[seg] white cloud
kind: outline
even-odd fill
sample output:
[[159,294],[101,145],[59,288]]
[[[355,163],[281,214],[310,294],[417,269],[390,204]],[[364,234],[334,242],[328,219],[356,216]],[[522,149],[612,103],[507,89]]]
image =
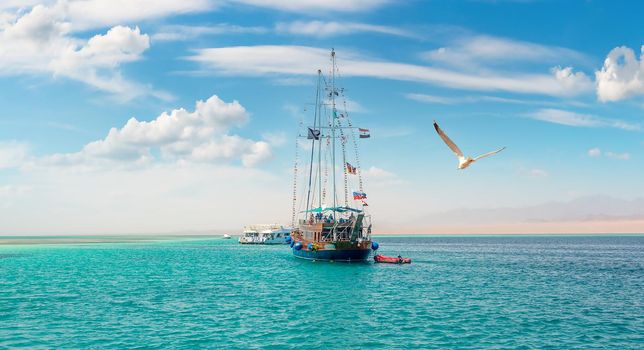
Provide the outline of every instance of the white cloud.
[[503,65],[509,62],[550,62],[559,63],[563,59],[578,62],[582,62],[587,60],[583,54],[566,48],[551,46],[484,35],[477,35],[456,39],[454,45],[439,48],[425,53],[421,56],[429,60],[453,66],[459,66],[465,68],[474,69],[483,65]]
[[612,49],[604,62],[603,68],[595,73],[598,99],[603,102],[618,101],[639,94],[644,94],[644,45],[641,49],[641,55],[639,61],[632,49],[623,46]]
[[142,59],[142,53],[149,48],[149,36],[141,33],[138,27],[133,29],[128,27],[116,26],[106,32],[95,36],[86,41],[70,35],[71,25],[65,18],[65,8],[60,4],[52,7],[36,6],[24,14],[16,17],[14,21],[0,29],[0,75],[35,74],[43,74],[66,78],[82,82],[94,88],[108,92],[126,101],[136,97],[149,95],[165,99],[171,98],[168,94],[128,80],[122,77],[120,67],[124,64]]
[[566,91],[568,91],[572,93],[576,92],[580,92],[588,90],[592,83],[589,77],[582,72],[573,72],[573,67],[567,67],[563,68],[559,67],[553,67],[551,70],[560,86]]
[[[590,82],[585,80],[580,75],[566,74],[556,70],[549,74],[537,74],[479,73],[468,73],[439,68],[386,61],[368,58],[349,51],[340,50],[338,54],[341,73],[345,76],[356,76],[422,82],[454,88],[489,91],[502,91],[560,96],[568,96],[580,93],[592,88]],[[298,75],[315,75],[317,70],[328,66],[328,50],[319,48],[299,46],[238,46],[230,47],[202,49],[188,59],[202,64],[205,69],[220,74],[255,75],[277,74]]]
[[311,21],[296,21],[288,23],[284,22],[280,22],[276,24],[275,28],[278,33],[321,37],[325,37],[341,35],[346,35],[359,32],[369,32],[399,36],[414,37],[412,33],[398,28],[386,26],[352,22],[321,21],[317,20]]
[[163,113],[152,121],[142,121],[132,118],[121,128],[112,128],[104,139],[89,143],[80,151],[75,153],[55,154],[47,157],[43,163],[47,165],[92,165],[117,162],[124,162],[128,165],[148,164],[156,159],[155,154],[159,153],[163,159],[171,161],[217,162],[241,159],[243,166],[252,166],[271,157],[271,146],[266,141],[254,141],[235,135],[228,134],[231,128],[241,126],[247,122],[248,115],[244,107],[236,101],[227,104],[215,95],[204,101],[198,101],[193,112],[178,108],[168,113]]
[[[287,195],[290,185],[271,172],[255,168],[245,168],[220,164],[190,162],[181,164],[169,163],[158,163],[144,168],[124,169],[117,167],[104,168],[99,171],[80,171],[67,167],[53,167],[26,171],[9,186],[0,185],[0,207],[7,205],[0,210],[0,234],[103,234],[168,233],[187,234],[193,230],[205,233],[240,231],[244,224],[255,222],[289,222],[290,202]],[[263,200],[249,200],[250,197]]]
[[414,101],[426,103],[452,105],[466,103],[475,103],[488,102],[497,103],[520,104],[546,104],[549,102],[543,101],[522,100],[492,96],[441,96],[416,93],[408,93],[403,96]]
[[192,39],[205,35],[210,35],[239,33],[262,34],[268,32],[267,28],[261,27],[248,27],[226,24],[215,24],[217,25],[204,26],[169,25],[161,27],[159,31],[152,35],[152,41],[180,41]]
[[13,141],[11,142],[0,142],[0,169],[7,168],[15,168],[20,167],[25,164],[29,157],[29,147],[25,144]]
[[542,109],[527,115],[527,116],[533,119],[539,120],[552,123],[578,127],[608,127],[626,130],[640,130],[641,126],[638,124],[630,123],[615,119],[609,119],[587,114],[583,114],[574,112],[557,109]]
[[399,186],[408,183],[402,179],[396,174],[379,167],[372,166],[361,172],[366,184],[369,188],[380,189],[384,188],[388,188],[392,186]]
[[601,157],[602,155],[608,158],[620,160],[630,160],[630,156],[631,157],[629,153],[617,153],[609,151],[602,152],[600,148],[596,147],[591,149],[587,152],[589,157],[598,158],[596,157]]
[[372,166],[362,173],[364,177],[371,179],[390,179],[398,177],[393,173],[381,168],[374,166]]
[[550,174],[546,171],[542,169],[534,168],[529,171],[528,174],[529,177],[538,178],[542,178],[550,176],[548,175]]
[[588,156],[591,157],[597,157],[601,156],[601,150],[598,148],[596,147],[589,150],[588,151]]
[[233,0],[233,2],[255,6],[269,8],[279,10],[295,12],[304,12],[308,13],[317,11],[332,12],[362,12],[382,6],[391,2],[391,0],[300,0],[296,1],[290,0]]
[[619,153],[609,152],[605,152],[605,156],[613,159],[624,160],[630,160],[630,154],[628,153]]
[[135,24],[143,20],[166,17],[172,15],[176,15],[199,12],[215,9],[217,4],[222,1],[202,0],[183,0],[179,1],[173,0],[89,0],[77,1],[71,0],[67,5],[69,18],[73,25],[74,30],[82,30],[94,28],[101,28],[115,25],[130,24]]

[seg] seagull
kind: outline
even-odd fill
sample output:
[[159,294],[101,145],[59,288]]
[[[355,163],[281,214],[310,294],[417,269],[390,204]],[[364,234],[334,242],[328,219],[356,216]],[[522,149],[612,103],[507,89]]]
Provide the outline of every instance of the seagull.
[[457,157],[459,162],[458,169],[461,170],[466,168],[476,161],[482,158],[487,157],[500,152],[506,148],[506,147],[481,155],[475,158],[465,157],[462,152],[458,147],[442,130],[434,120],[434,127],[438,134],[447,145],[454,153]]

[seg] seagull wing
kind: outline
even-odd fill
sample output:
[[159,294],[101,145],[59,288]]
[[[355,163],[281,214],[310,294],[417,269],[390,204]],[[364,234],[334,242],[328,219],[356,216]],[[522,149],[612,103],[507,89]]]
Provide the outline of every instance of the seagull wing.
[[463,157],[463,153],[462,152],[458,147],[442,130],[434,120],[434,127],[436,131],[438,134],[447,145],[455,154],[458,158]]
[[473,159],[473,161],[479,160],[479,159],[487,157],[500,152],[506,148],[507,147],[503,147],[503,148],[487,153],[479,156]]

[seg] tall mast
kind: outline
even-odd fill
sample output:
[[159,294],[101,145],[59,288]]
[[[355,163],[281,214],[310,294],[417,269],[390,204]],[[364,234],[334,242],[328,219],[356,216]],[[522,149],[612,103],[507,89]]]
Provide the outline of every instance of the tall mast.
[[[322,194],[323,190],[322,185],[322,164],[321,159],[322,149],[322,136],[318,143],[318,182],[319,180],[318,190],[319,208],[322,208]],[[316,99],[316,114],[320,115],[321,104],[320,103],[320,93],[322,81],[322,71],[318,68],[318,83]],[[317,128],[321,131],[322,122],[321,117],[318,120],[318,124]]]
[[336,199],[336,164],[335,153],[336,149],[335,144],[336,113],[335,96],[335,52],[333,47],[331,52],[332,62],[332,78],[331,82],[332,88],[331,94],[332,104],[332,117],[331,115],[332,123],[332,162],[333,184],[333,213],[334,221],[336,218],[336,213],[335,211],[337,206]]
[[[316,102],[314,114],[313,130],[314,130],[312,139],[310,160],[309,177],[306,210],[311,209],[309,205],[310,205],[310,200],[312,181],[313,162],[314,156],[316,136],[315,130],[321,130],[317,127],[318,121],[318,113],[319,109],[318,106],[320,91],[320,87],[321,75],[318,69],[319,74],[318,77],[318,83],[316,91]],[[318,162],[318,174],[319,172],[319,164]],[[318,140],[320,144],[321,144],[321,140]],[[307,132],[308,135],[308,129]]]

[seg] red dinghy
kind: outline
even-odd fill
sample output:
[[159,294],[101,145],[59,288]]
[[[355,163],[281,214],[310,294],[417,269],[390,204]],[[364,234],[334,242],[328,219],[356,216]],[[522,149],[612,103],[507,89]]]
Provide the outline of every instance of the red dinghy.
[[404,258],[399,256],[395,257],[385,256],[383,255],[378,254],[374,256],[374,261],[377,263],[383,263],[400,264],[411,263],[411,259],[409,258]]

